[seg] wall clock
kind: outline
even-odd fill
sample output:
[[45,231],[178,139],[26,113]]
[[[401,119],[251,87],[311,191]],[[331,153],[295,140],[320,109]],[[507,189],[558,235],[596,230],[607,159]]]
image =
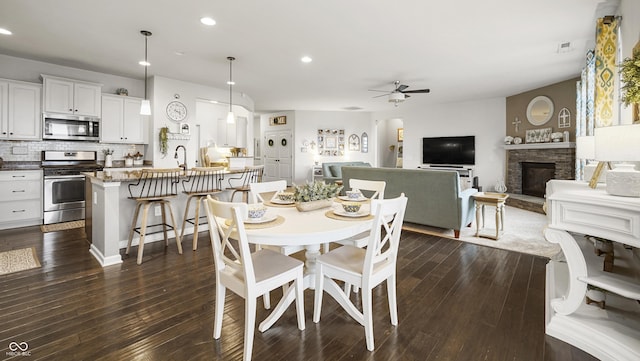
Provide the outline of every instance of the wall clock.
[[167,105],[166,112],[169,119],[176,122],[180,122],[184,120],[187,116],[187,108],[182,102],[178,101],[172,101]]

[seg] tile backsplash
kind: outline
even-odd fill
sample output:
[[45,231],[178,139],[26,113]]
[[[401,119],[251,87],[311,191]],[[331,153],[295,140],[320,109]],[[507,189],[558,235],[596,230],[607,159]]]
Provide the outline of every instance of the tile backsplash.
[[108,148],[114,150],[114,160],[123,159],[127,153],[134,154],[139,151],[140,153],[145,154],[145,145],[112,144],[88,142],[66,141],[0,141],[0,156],[5,161],[41,161],[41,152],[45,150],[80,151],[97,151],[98,160],[104,160],[104,155],[102,150]]

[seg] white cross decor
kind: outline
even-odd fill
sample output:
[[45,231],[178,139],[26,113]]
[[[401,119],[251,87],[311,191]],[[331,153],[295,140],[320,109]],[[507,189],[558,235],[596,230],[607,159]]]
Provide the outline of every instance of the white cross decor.
[[566,107],[561,109],[558,115],[558,127],[561,128],[570,128],[571,118],[570,112]]
[[513,120],[512,124],[515,125],[515,132],[517,133],[519,130],[519,125],[521,122],[518,118],[517,116],[514,121]]

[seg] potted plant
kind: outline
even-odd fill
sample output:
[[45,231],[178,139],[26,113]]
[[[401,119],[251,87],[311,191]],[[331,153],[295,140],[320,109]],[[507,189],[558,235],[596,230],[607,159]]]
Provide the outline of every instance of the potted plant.
[[301,185],[295,185],[294,200],[295,200],[296,208],[300,211],[309,211],[323,208],[330,207],[333,201],[333,198],[337,196],[343,187],[334,183],[327,184],[323,181],[314,181],[314,182]]
[[622,87],[623,92],[622,101],[626,106],[633,105],[633,122],[636,123],[640,122],[640,112],[639,108],[640,100],[640,51],[636,51],[632,57],[624,59],[620,66],[621,79],[624,84]]

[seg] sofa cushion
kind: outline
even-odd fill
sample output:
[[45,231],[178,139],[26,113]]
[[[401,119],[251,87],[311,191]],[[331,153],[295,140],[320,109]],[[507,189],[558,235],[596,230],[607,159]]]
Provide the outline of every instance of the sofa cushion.
[[331,174],[334,177],[338,178],[342,178],[342,165],[332,165],[328,168],[330,168]]

